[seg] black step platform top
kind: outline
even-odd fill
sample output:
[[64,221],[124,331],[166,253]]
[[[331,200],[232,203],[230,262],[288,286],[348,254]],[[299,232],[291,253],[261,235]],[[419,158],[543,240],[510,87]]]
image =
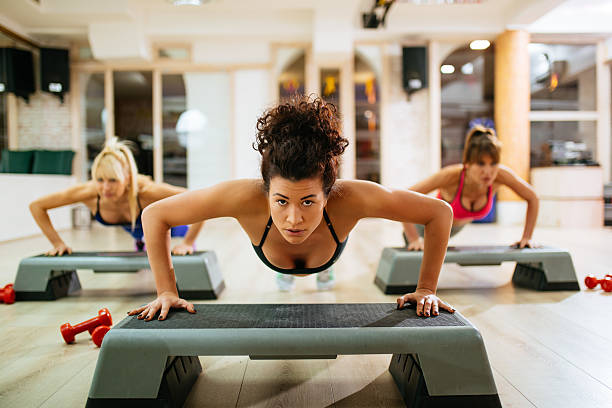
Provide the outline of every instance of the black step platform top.
[[[147,257],[147,252],[125,251],[116,251],[114,252],[74,252],[70,254],[65,254],[61,256],[49,256],[42,254],[35,257],[54,258],[63,258],[86,257],[126,257],[130,258],[139,257]],[[192,255],[198,255],[203,253],[206,251],[195,251]],[[182,255],[183,257],[190,256],[190,255]]]
[[[528,252],[532,251],[535,252],[539,252],[539,250],[544,250],[548,251],[555,248],[545,246],[534,248],[522,248],[520,249],[514,246],[498,245],[484,245],[482,246],[450,246],[447,248],[447,252],[460,253],[468,252],[470,253],[474,252],[483,253],[501,253],[524,252],[524,251]],[[393,249],[403,252],[418,253],[422,253],[422,251],[410,251],[405,247],[397,247]]]
[[126,318],[114,329],[206,329],[235,328],[346,328],[369,327],[425,327],[448,326],[465,326],[464,322],[454,315],[441,310],[439,316],[425,318],[417,316],[414,307],[397,310],[395,303],[369,303],[365,304],[198,304],[194,305],[197,313],[191,314],[184,310],[171,311],[165,321],[154,320],[147,322],[138,319],[134,316]]

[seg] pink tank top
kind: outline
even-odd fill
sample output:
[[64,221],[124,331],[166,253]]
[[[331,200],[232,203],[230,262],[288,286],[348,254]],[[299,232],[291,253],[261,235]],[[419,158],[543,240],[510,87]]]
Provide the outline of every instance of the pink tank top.
[[[478,211],[473,212],[465,209],[461,202],[461,197],[464,184],[465,168],[461,173],[459,187],[453,200],[449,203],[453,210],[453,215],[454,219],[481,219],[487,216],[492,207],[493,201],[492,186],[489,186],[487,196],[487,202],[485,206]],[[440,192],[438,192],[437,198],[442,199]]]

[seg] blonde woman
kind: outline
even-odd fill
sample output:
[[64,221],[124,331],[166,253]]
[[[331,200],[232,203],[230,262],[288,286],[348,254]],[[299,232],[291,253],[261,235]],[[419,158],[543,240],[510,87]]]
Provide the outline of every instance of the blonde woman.
[[[32,202],[29,207],[36,222],[53,247],[45,254],[52,256],[72,253],[72,249],[64,242],[53,226],[47,212],[51,209],[80,202],[87,206],[97,221],[104,225],[121,226],[134,237],[137,251],[144,249],[141,215],[143,209],[153,202],[184,192],[184,188],[162,183],[155,183],[147,176],[139,175],[133,155],[127,144],[114,137],[106,142],[103,149],[94,160],[91,171],[92,180],[59,192],[42,197]],[[194,223],[185,233],[186,227],[175,227],[172,232],[173,237],[184,235],[184,241],[173,248],[172,253],[178,255],[192,254],[195,240],[204,222]]]
[[[494,130],[477,124],[468,132],[463,153],[463,163],[444,167],[437,173],[411,187],[410,190],[425,194],[438,190],[437,198],[441,199],[450,204],[453,210],[453,224],[450,236],[456,235],[469,221],[485,218],[492,208],[494,194],[500,187],[505,185],[527,202],[527,209],[524,230],[521,238],[512,245],[518,248],[528,248],[536,246],[532,241],[532,236],[538,215],[539,201],[535,192],[531,186],[519,177],[508,167],[500,164],[501,144],[497,138]],[[404,223],[404,236],[408,250],[424,250],[424,230],[422,226],[408,223]]]

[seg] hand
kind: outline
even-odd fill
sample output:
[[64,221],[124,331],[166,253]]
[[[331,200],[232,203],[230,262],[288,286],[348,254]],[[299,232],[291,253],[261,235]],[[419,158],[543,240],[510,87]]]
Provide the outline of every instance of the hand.
[[177,293],[167,292],[163,292],[153,301],[144,306],[135,309],[128,312],[128,315],[132,316],[138,314],[138,319],[143,319],[148,322],[154,318],[158,311],[161,311],[158,320],[165,320],[170,309],[171,308],[175,308],[180,309],[185,308],[190,313],[196,313],[195,309],[192,303],[178,297]]
[[408,251],[423,251],[424,249],[424,241],[423,237],[419,237],[417,240],[410,242],[409,243],[407,247]]
[[61,244],[56,246],[52,249],[46,252],[45,253],[46,256],[60,256],[66,253],[71,254],[72,253],[72,249],[63,243]]
[[519,241],[518,241],[511,245],[511,247],[518,249],[527,248],[537,248],[541,246],[530,239],[524,238],[523,238]]
[[402,309],[408,303],[416,304],[416,312],[418,316],[422,316],[429,317],[430,315],[437,316],[439,315],[439,307],[448,311],[453,314],[456,310],[451,306],[437,297],[433,292],[427,289],[421,289],[417,288],[415,292],[404,295],[397,299],[398,309]]
[[180,243],[173,247],[172,252],[173,255],[182,255],[193,254],[194,250],[193,246],[192,245],[188,245],[184,243]]

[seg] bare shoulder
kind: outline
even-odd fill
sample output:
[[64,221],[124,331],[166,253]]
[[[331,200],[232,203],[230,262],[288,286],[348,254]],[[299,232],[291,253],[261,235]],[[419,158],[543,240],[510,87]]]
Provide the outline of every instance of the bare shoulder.
[[442,168],[439,172],[440,180],[445,184],[453,184],[457,182],[463,170],[463,164],[452,164],[454,165],[449,165]]
[[501,164],[499,164],[499,168],[497,176],[495,180],[498,183],[502,184],[506,184],[511,181],[516,180],[519,178],[517,174],[509,167],[505,165]]
[[139,174],[137,178],[138,191],[142,193],[146,193],[155,183],[153,181],[150,176],[144,175]]
[[336,181],[328,198],[328,208],[330,212],[342,216],[346,216],[350,218],[356,217],[362,208],[369,202],[380,199],[383,194],[391,192],[388,188],[374,182],[362,180],[346,180],[342,179]]
[[258,215],[265,211],[266,215],[268,211],[268,205],[262,179],[238,179],[223,182],[204,190],[207,194],[213,195],[219,200],[232,209],[232,213],[243,216],[254,215]]
[[64,192],[72,196],[78,201],[81,201],[97,197],[98,193],[96,188],[95,181],[89,179],[89,181],[82,183],[77,184],[71,187]]

